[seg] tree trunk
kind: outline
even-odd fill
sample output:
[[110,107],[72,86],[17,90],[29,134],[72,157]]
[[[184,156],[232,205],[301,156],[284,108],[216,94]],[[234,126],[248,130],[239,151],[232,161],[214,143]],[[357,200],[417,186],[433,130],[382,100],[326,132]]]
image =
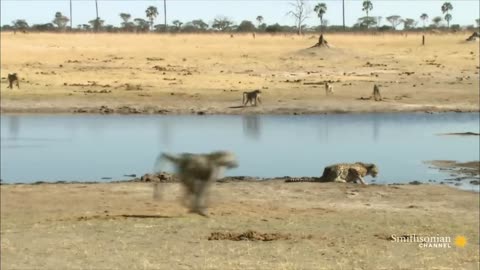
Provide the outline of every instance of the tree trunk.
[[164,31],[167,32],[167,17],[166,4],[166,0],[164,0],[164,29],[165,27]]
[[367,19],[367,29],[369,29],[369,22],[368,9],[366,12],[367,17],[366,15]]
[[97,32],[98,32],[99,24],[98,6],[98,0],[95,0],[96,10],[96,18],[97,22],[95,23],[95,27],[94,31]]
[[343,0],[342,3],[343,20],[343,27],[344,31],[346,29],[345,22],[345,0]]
[[73,29],[73,25],[72,10],[72,0],[70,0],[70,24],[71,30]]

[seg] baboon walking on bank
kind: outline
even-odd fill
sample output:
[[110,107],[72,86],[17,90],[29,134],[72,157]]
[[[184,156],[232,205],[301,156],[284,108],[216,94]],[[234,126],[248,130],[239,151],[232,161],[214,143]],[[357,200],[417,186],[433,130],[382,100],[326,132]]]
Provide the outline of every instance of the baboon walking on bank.
[[[164,153],[158,157],[156,167],[162,159],[168,160],[170,162],[174,165],[178,177],[185,189],[184,201],[191,212],[197,213],[206,217],[206,199],[209,187],[220,177],[224,168],[234,168],[238,166],[237,160],[233,153],[225,151],[217,151],[207,154],[200,154],[184,153],[177,155],[175,155]],[[154,195],[159,193],[159,183],[155,183]]]
[[333,90],[333,85],[329,83],[325,83],[325,92],[327,96],[329,95],[333,95],[334,91]]
[[8,88],[14,89],[13,88],[13,83],[16,82],[16,85],[18,89],[19,87],[19,81],[18,77],[16,73],[10,73],[12,74],[8,74],[8,80],[9,84]]
[[383,100],[381,95],[379,87],[375,84],[374,86],[373,93],[373,97],[375,101],[381,101]]
[[245,107],[248,103],[249,103],[254,106],[257,106],[257,100],[261,105],[261,98],[260,100],[261,91],[257,89],[257,90],[252,91],[248,92],[243,92],[243,97],[242,102]]

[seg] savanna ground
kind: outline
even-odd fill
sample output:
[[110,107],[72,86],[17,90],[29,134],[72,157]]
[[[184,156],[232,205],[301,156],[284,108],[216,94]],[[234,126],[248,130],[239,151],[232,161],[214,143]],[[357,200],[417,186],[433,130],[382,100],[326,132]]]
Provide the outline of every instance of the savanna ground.
[[[319,36],[269,35],[236,35],[232,38],[228,35],[69,34],[23,34],[1,33],[1,108],[2,112],[78,112],[209,113],[235,114],[250,113],[300,113],[398,111],[479,111],[479,42],[464,42],[470,33],[437,35],[427,34],[425,46],[421,46],[421,34],[395,35],[330,34],[326,36],[333,49],[307,49],[317,42]],[[256,108],[240,108],[242,92],[260,88],[263,92],[263,105]],[[20,89],[7,89],[6,74],[16,71],[22,79]],[[385,101],[362,100],[358,98],[371,96],[374,83],[380,85]],[[335,95],[326,97],[323,84],[326,80],[333,82]]]
[[[358,186],[331,183],[284,183],[277,181],[218,183],[214,186],[209,219],[189,213],[177,202],[181,194],[179,183],[165,183],[165,200],[153,201],[150,183],[1,185],[1,269],[479,269],[479,194],[440,185]],[[329,112],[479,111],[479,44],[462,42],[470,34],[427,35],[427,46],[420,46],[421,36],[327,34],[331,49],[306,49],[317,42],[318,36],[251,35],[17,34],[1,33],[1,112],[54,113],[88,112],[197,113],[243,114],[243,113],[329,113]],[[418,243],[392,243],[391,235],[466,236],[467,244],[460,248],[451,243],[451,248],[419,248]],[[240,108],[242,92],[258,88],[263,91],[263,105],[253,108]],[[359,100],[371,95],[374,83],[380,85],[385,101]],[[7,89],[7,73],[18,72],[21,88]],[[323,82],[333,81],[335,95],[325,96]],[[233,240],[208,240],[212,236],[226,236]],[[246,232],[247,242],[232,236]],[[270,241],[259,241],[265,235]]]
[[[353,184],[319,183],[289,183],[274,180],[261,182],[247,182],[237,181],[217,184],[213,187],[208,218],[189,213],[179,203],[181,192],[179,183],[164,183],[163,201],[152,200],[152,186],[148,183],[4,185],[1,185],[1,210],[2,229],[1,262],[2,269],[369,269],[479,269],[479,193],[463,191],[440,185],[362,186]],[[418,243],[405,243],[393,242],[391,236],[413,235],[421,236],[451,236],[451,248],[421,248]],[[468,239],[464,247],[458,247],[453,243],[458,235]],[[212,237],[227,236],[226,240],[208,240]],[[246,233],[242,238],[231,234]]]

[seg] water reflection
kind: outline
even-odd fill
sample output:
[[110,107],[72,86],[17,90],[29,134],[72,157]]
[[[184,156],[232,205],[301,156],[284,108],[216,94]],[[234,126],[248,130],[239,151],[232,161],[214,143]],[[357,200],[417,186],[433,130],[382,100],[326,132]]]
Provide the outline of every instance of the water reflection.
[[171,121],[159,121],[158,123],[159,129],[160,141],[165,145],[169,145],[171,142],[171,133],[172,133],[171,129],[173,128],[171,124]]
[[376,142],[378,142],[379,138],[379,133],[380,125],[379,121],[380,122],[378,117],[373,117],[372,126],[373,124],[373,140]]
[[441,175],[422,164],[426,160],[451,160],[466,161],[479,160],[479,137],[438,136],[439,133],[460,132],[479,132],[479,114],[447,114],[369,114],[347,115],[273,116],[159,116],[135,115],[121,116],[115,115],[97,116],[85,115],[63,116],[17,116],[1,115],[1,178],[8,182],[20,181],[25,182],[41,180],[100,180],[103,176],[121,180],[124,174],[141,174],[152,171],[152,161],[159,152],[189,152],[204,153],[219,149],[232,151],[238,156],[240,167],[227,173],[231,175],[240,175],[266,177],[277,176],[319,176],[324,166],[334,163],[361,161],[375,163],[381,168],[378,183],[438,179]]
[[20,117],[15,115],[12,115],[8,122],[9,138],[9,139],[13,140],[17,140],[19,135],[20,129]]
[[261,121],[259,116],[257,115],[247,115],[242,117],[243,127],[243,131],[246,136],[252,139],[256,140],[260,139],[261,131]]

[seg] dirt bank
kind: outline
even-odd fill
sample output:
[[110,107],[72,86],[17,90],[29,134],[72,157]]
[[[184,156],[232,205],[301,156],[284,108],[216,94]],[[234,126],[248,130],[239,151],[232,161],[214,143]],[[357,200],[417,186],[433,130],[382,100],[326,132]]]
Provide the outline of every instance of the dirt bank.
[[[317,183],[285,183],[281,181],[230,181],[213,186],[209,219],[189,213],[178,203],[181,192],[179,183],[163,183],[165,198],[161,201],[153,201],[151,183],[71,184],[1,185],[1,265],[2,269],[66,269],[90,267],[100,269],[284,269],[429,269],[439,268],[460,269],[476,269],[479,258],[479,193],[463,191],[441,185],[363,186],[353,184]],[[452,243],[450,248],[425,248],[416,243],[393,242],[394,237],[405,236],[415,240],[415,236],[449,236],[452,242],[459,235],[467,238],[466,246],[459,247]]]
[[[380,36],[331,34],[327,37],[333,48],[307,49],[319,39],[315,36],[283,36],[260,35],[255,39],[248,35],[236,35],[234,39],[227,35],[154,35],[100,34],[40,34],[16,35],[2,32],[1,57],[1,113],[90,113],[221,114],[301,114],[363,112],[479,112],[479,44],[458,43],[466,38],[466,33],[428,36],[428,46],[420,46],[421,35],[384,35]],[[261,89],[263,104],[257,107],[241,107],[242,92]],[[21,78],[20,89],[7,89],[6,75],[11,72],[17,72]],[[366,99],[371,96],[374,84],[379,84],[383,100],[378,102]],[[334,95],[325,96],[324,82],[333,84]]]

